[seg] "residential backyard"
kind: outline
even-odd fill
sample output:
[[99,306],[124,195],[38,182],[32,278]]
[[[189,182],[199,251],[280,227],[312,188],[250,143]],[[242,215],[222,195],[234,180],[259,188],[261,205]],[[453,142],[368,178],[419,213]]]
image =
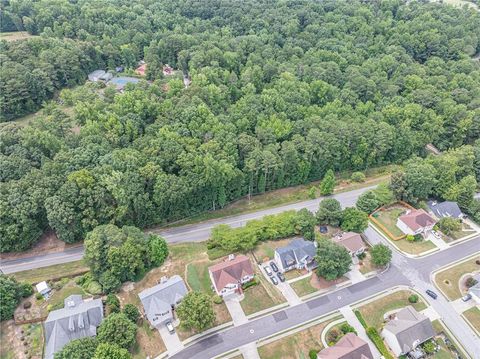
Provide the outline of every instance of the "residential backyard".
[[385,208],[374,213],[372,216],[374,218],[389,231],[391,235],[387,234],[390,238],[393,234],[394,237],[400,237],[405,234],[396,225],[398,217],[405,212],[407,208],[399,206],[393,206],[388,208]]
[[395,309],[400,309],[409,305],[411,305],[418,311],[428,308],[419,296],[417,303],[409,303],[408,298],[414,293],[408,290],[401,290],[381,297],[381,298],[359,307],[358,309],[369,326],[374,327],[378,330],[380,330],[384,322],[384,314]]
[[321,333],[328,324],[335,319],[331,319],[324,322],[317,324],[298,332],[264,345],[258,346],[258,352],[261,359],[304,359],[309,357],[309,351],[311,350],[320,351],[323,347],[321,340]]
[[267,261],[273,259],[274,255],[275,249],[282,247],[287,246],[292,239],[282,239],[280,240],[260,242],[253,251],[254,258],[260,262]]
[[480,333],[480,309],[477,307],[472,307],[463,313],[463,314],[472,326]]
[[435,278],[435,283],[446,296],[451,300],[455,300],[461,297],[463,294],[460,290],[460,280],[463,275],[474,272],[480,271],[480,265],[475,263],[480,260],[480,256],[474,256],[469,259],[458,264],[448,268],[436,273]]

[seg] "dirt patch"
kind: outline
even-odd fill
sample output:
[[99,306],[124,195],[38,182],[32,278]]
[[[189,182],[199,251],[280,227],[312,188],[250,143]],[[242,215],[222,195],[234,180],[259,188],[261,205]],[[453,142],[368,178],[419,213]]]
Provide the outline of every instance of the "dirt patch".
[[315,288],[319,290],[321,290],[326,289],[344,282],[348,280],[348,278],[346,277],[341,277],[337,279],[332,281],[328,281],[323,278],[316,275],[316,273],[312,273],[312,275],[310,281],[310,285]]
[[31,249],[23,252],[18,252],[4,253],[0,254],[0,260],[9,260],[47,254],[52,253],[63,251],[67,249],[77,247],[83,245],[80,243],[68,244],[58,238],[53,230],[47,230],[41,237],[34,245]]
[[1,342],[0,349],[0,357],[3,359],[25,359],[29,358],[34,359],[41,359],[43,350],[43,330],[41,324],[15,325],[13,320],[1,322],[0,338]]

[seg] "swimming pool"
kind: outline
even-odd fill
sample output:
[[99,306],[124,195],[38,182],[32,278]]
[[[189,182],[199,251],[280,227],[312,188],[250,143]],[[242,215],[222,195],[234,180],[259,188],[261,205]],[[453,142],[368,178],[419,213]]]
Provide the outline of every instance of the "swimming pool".
[[128,83],[138,83],[140,80],[136,78],[130,77],[115,77],[110,80],[109,83],[116,85],[125,85]]

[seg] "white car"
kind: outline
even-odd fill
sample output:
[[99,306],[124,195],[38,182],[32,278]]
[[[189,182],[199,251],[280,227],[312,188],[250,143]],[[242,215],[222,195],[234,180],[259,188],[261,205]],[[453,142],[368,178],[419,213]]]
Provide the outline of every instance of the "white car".
[[264,269],[268,276],[272,276],[273,274],[272,270],[267,264],[264,268]]
[[170,334],[176,333],[175,332],[172,322],[171,323],[170,321],[166,323],[166,327]]
[[432,233],[436,238],[441,239],[441,237],[439,233],[433,230],[432,229]]

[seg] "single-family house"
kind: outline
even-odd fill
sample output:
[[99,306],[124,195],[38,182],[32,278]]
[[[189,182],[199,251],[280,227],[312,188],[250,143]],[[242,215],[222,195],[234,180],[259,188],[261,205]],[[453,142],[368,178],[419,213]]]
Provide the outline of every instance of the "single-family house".
[[103,305],[101,299],[89,300],[83,300],[81,295],[71,295],[64,300],[64,308],[50,312],[44,324],[45,342],[45,358],[50,359],[54,358],[54,354],[62,349],[68,343],[73,340],[88,337],[96,336],[96,330],[103,320]]
[[100,81],[101,79],[106,73],[104,70],[96,70],[92,72],[88,75],[88,77],[89,81],[96,82]]
[[235,256],[231,255],[227,260],[214,265],[208,268],[211,281],[217,294],[223,297],[231,295],[235,293],[241,293],[242,289],[242,285],[254,279],[254,272],[250,261],[248,257],[244,255]]
[[468,292],[472,297],[472,299],[478,304],[476,305],[480,305],[480,273],[473,276],[474,279],[477,280],[477,283],[473,286],[469,288]]
[[324,349],[317,353],[317,358],[320,359],[373,359],[373,356],[370,350],[368,343],[363,340],[353,333],[347,333],[334,345],[330,347]]
[[136,74],[141,76],[145,76],[147,68],[147,64],[145,63],[141,63],[141,65],[136,68],[135,72]]
[[365,249],[365,245],[360,234],[353,232],[345,232],[337,235],[333,237],[333,241],[337,244],[343,246],[353,256],[359,255],[359,254],[363,253]]
[[435,201],[429,201],[428,206],[435,217],[439,219],[446,217],[449,217],[461,219],[465,216],[464,215],[456,202],[450,201],[439,202]]
[[161,280],[160,284],[150,288],[146,289],[138,294],[143,306],[145,315],[152,326],[157,328],[168,321],[173,319],[174,314],[173,312],[175,308],[181,301],[188,292],[187,288],[182,278],[178,275],[175,275],[169,278],[165,278]]
[[163,66],[162,71],[164,76],[169,76],[173,74],[174,73],[174,69],[167,64]]
[[285,272],[294,269],[305,269],[310,271],[318,266],[315,259],[317,248],[315,242],[309,241],[302,239],[294,239],[286,246],[275,249],[274,258],[279,267],[280,271]]
[[48,285],[46,281],[42,281],[35,286],[38,293],[45,297],[50,293],[51,289]]
[[404,355],[416,349],[419,345],[432,338],[436,334],[428,317],[418,312],[412,306],[408,306],[397,312],[395,318],[387,323],[382,331],[382,336],[389,347],[396,356]]
[[401,229],[403,233],[408,234],[414,235],[419,234],[424,234],[433,229],[434,225],[436,224],[436,220],[431,216],[423,209],[415,209],[413,210],[409,210],[398,218],[396,223],[397,227]]
[[113,74],[110,72],[105,72],[104,74],[99,77],[99,80],[104,82],[108,82],[109,81],[113,78]]

